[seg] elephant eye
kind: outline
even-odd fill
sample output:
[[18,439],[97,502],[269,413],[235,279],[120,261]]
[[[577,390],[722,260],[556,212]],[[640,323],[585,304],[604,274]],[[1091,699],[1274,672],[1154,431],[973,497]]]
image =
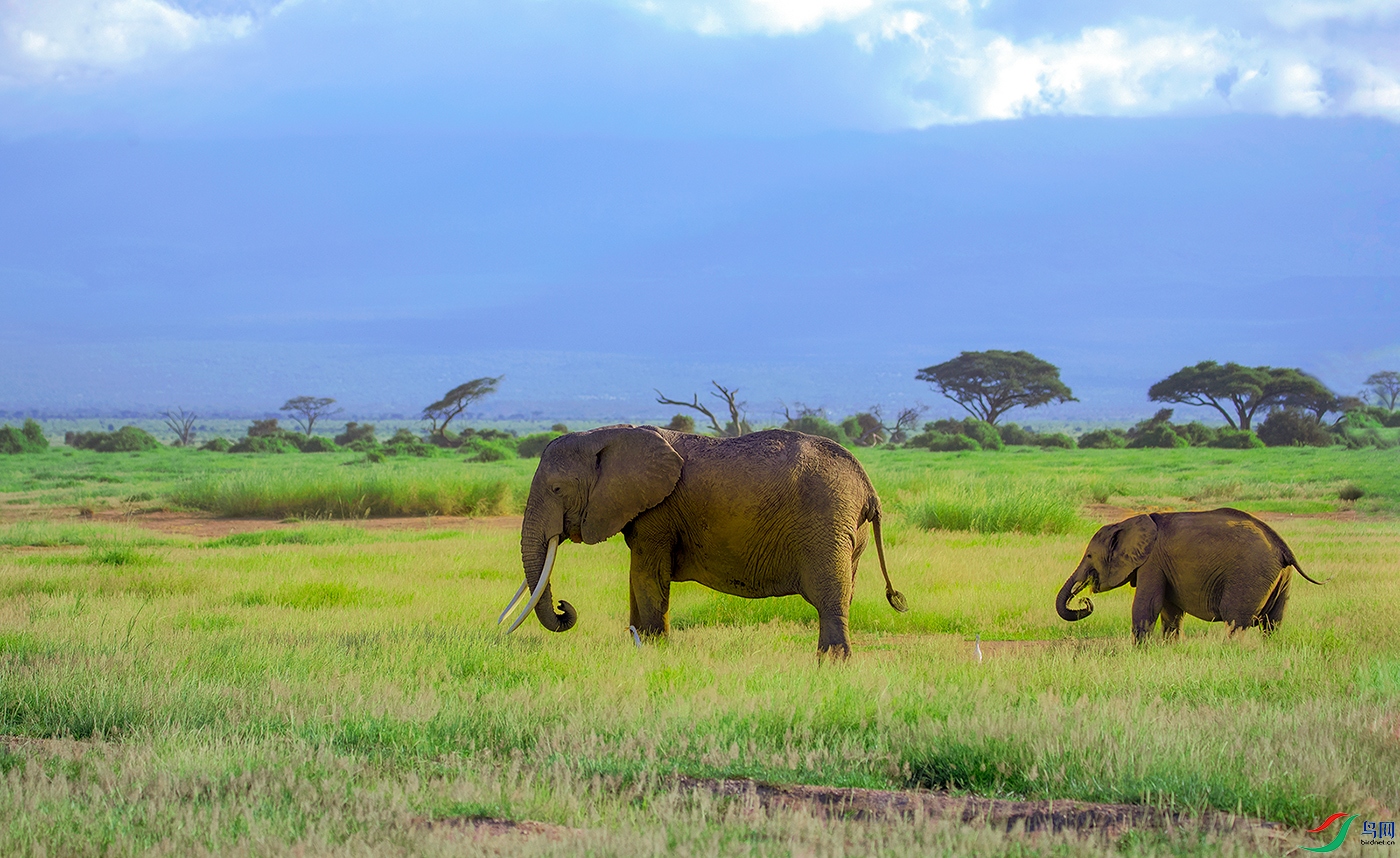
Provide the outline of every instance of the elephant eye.
[[551,487],[551,491],[555,494],[559,494],[562,490],[562,486],[556,485]]

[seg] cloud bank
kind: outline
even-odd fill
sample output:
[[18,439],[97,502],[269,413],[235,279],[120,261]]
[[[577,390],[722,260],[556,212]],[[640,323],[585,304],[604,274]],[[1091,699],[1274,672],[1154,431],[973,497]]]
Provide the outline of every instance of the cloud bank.
[[[1080,2],[1061,8],[1012,0],[517,0],[475,4],[452,0],[13,0],[0,7],[0,83],[34,90],[72,79],[108,79],[198,52],[215,52],[268,35],[266,41],[290,68],[301,58],[326,58],[325,69],[418,69],[423,82],[481,90],[512,78],[555,78],[576,89],[592,86],[602,102],[635,84],[608,77],[608,67],[632,67],[631,82],[688,67],[689,78],[717,90],[769,83],[716,72],[741,44],[744,60],[767,55],[754,74],[791,79],[795,100],[801,88],[830,90],[833,98],[862,100],[890,126],[921,127],[1047,115],[1130,117],[1243,113],[1301,117],[1360,116],[1400,122],[1400,0],[1244,0],[1232,3]],[[569,57],[526,70],[510,68],[533,42]],[[492,43],[521,46],[496,69],[485,67]],[[352,48],[344,35],[358,27],[376,35]],[[609,28],[625,35],[599,38]],[[677,36],[690,41],[674,52]]]
[[856,50],[888,60],[887,96],[902,103],[907,123],[917,126],[1046,115],[1127,116],[1244,112],[1291,116],[1369,116],[1400,122],[1400,0],[1212,4],[1171,17],[1134,14],[1130,9],[1105,7],[1072,19],[1042,22],[1051,33],[1015,36],[996,27],[1014,14],[991,14],[1007,3],[961,0],[733,0],[713,2],[646,0],[635,5],[643,12],[706,37],[799,38],[823,29],[844,31]]
[[149,60],[247,36],[254,28],[254,16],[249,12],[229,14],[196,14],[160,0],[15,0],[2,10],[0,21],[0,81],[29,84],[131,69]]

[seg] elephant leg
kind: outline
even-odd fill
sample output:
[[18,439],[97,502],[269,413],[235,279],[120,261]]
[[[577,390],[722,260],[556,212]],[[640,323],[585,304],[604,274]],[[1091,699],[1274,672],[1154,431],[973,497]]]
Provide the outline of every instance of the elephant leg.
[[1154,567],[1144,566],[1138,570],[1137,586],[1132,606],[1132,628],[1135,642],[1141,643],[1149,636],[1165,606],[1166,580],[1162,572]]
[[630,621],[640,634],[662,637],[669,635],[670,555],[668,550],[655,546],[639,545],[632,547],[630,570]]
[[1181,624],[1185,611],[1169,599],[1164,602],[1161,617],[1162,622],[1161,629],[1163,639],[1169,641],[1179,639]]
[[1280,575],[1279,579],[1254,623],[1260,627],[1264,635],[1270,635],[1282,620],[1288,598],[1291,579],[1291,571],[1285,568]]
[[801,576],[802,596],[817,609],[819,619],[818,653],[845,660],[850,654],[849,631],[849,610],[854,591],[853,570],[855,564],[848,550],[840,556],[822,559],[811,564],[806,574]]

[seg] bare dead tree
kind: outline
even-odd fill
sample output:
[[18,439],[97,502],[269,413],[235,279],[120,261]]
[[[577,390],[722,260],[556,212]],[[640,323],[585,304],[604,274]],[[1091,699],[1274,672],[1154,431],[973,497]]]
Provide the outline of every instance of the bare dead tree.
[[299,396],[288,400],[278,410],[288,411],[294,421],[306,436],[310,436],[314,427],[314,423],[321,418],[328,418],[342,413],[342,409],[333,408],[336,399],[325,397]]
[[750,429],[746,419],[746,402],[737,401],[738,388],[727,388],[712,380],[712,384],[718,392],[711,392],[711,396],[723,400],[729,412],[731,421],[729,427],[722,427],[714,413],[699,401],[698,392],[690,402],[675,400],[666,397],[659,389],[654,389],[658,396],[657,402],[661,404],[673,405],[694,410],[704,415],[709,421],[716,437],[747,435]]
[[175,410],[166,410],[162,415],[165,423],[177,437],[176,446],[187,447],[192,445],[195,436],[194,424],[198,416],[191,412],[187,412],[182,408]]
[[928,406],[920,404],[915,406],[903,408],[899,411],[893,425],[884,424],[881,407],[877,405],[871,408],[870,413],[880,420],[889,443],[903,443],[918,423],[924,413],[928,410]]

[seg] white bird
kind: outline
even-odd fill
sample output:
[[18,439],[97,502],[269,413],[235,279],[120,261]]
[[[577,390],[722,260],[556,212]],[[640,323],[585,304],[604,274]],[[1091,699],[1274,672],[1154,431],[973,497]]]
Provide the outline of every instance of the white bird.
[[974,650],[977,662],[981,663],[983,659],[982,651],[980,645],[980,633],[975,634]]
[[633,625],[629,626],[629,630],[634,640],[635,646],[640,649],[643,645],[643,644],[639,636],[637,628]]

